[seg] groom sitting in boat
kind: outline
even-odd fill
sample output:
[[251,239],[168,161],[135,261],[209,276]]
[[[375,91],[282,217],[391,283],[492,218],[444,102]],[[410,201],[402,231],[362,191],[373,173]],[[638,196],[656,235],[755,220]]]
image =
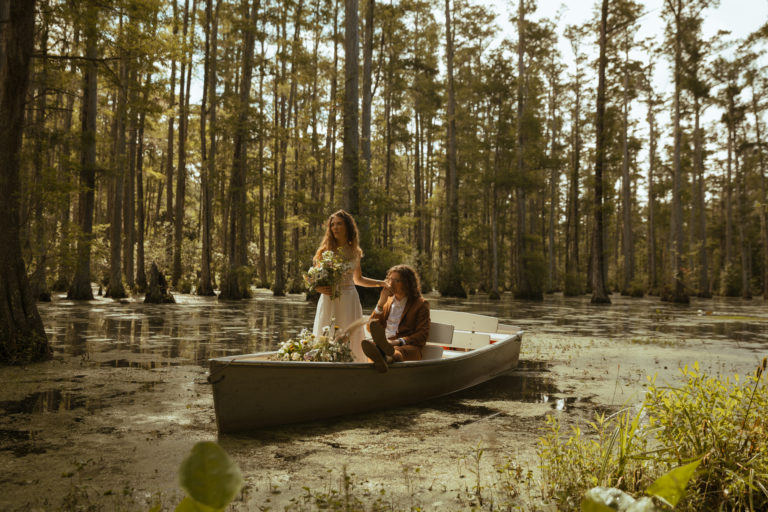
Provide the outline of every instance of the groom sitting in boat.
[[429,336],[430,320],[429,304],[422,296],[419,276],[413,268],[407,265],[396,265],[388,270],[386,281],[388,286],[382,288],[377,306],[371,315],[369,327],[373,341],[363,339],[362,348],[366,356],[372,360],[377,370],[385,373],[388,369],[388,363],[422,359],[422,350]]

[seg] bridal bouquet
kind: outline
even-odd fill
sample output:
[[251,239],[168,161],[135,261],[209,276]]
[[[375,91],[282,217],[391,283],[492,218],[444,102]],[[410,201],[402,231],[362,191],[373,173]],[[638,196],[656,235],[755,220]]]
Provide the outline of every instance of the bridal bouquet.
[[303,277],[306,285],[309,289],[313,289],[319,286],[331,286],[331,299],[335,299],[339,297],[341,293],[339,285],[344,274],[352,269],[352,263],[345,260],[339,252],[331,251],[324,251],[319,261],[306,272]]
[[272,358],[273,360],[294,361],[329,362],[353,362],[347,331],[340,332],[337,330],[331,331],[330,326],[326,326],[321,335],[316,337],[308,329],[303,329],[297,337],[282,343],[277,352]]

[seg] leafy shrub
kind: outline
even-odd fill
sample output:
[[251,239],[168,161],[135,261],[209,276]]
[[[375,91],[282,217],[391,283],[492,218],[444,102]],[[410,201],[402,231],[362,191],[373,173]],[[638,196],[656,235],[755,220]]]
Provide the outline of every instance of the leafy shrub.
[[765,415],[768,410],[768,388],[764,372],[766,364],[765,358],[756,373],[743,378],[738,375],[723,380],[702,374],[697,363],[691,368],[685,367],[681,371],[686,382],[679,388],[658,387],[651,379],[646,401],[650,425],[654,427],[660,447],[658,456],[674,464],[704,456],[697,476],[691,483],[691,489],[685,504],[685,510],[768,510],[768,420]]
[[616,488],[629,493],[638,493],[648,488],[652,481],[671,469],[701,458],[701,463],[685,497],[678,505],[678,510],[694,511],[709,510],[768,510],[768,421],[765,413],[768,409],[768,388],[764,372],[766,364],[765,358],[756,373],[747,377],[719,378],[702,375],[697,364],[681,369],[684,381],[680,387],[658,387],[652,377],[643,404],[635,414],[627,409],[608,417],[600,415],[590,424],[591,436],[585,436],[577,426],[566,438],[557,419],[550,416],[547,421],[549,431],[538,442],[544,498],[556,501],[559,510],[578,510],[580,497],[589,489],[599,486]]
[[597,486],[614,487],[633,494],[649,485],[656,473],[653,462],[645,460],[644,455],[647,451],[648,437],[645,426],[641,424],[642,410],[634,414],[631,410],[625,409],[611,416],[599,415],[589,425],[593,435],[589,437],[584,435],[579,427],[572,427],[572,434],[565,440],[558,418],[551,416],[547,417],[548,433],[538,441],[538,451],[541,461],[540,468],[542,473],[544,497],[556,501],[560,510],[578,510],[581,498],[587,490]]

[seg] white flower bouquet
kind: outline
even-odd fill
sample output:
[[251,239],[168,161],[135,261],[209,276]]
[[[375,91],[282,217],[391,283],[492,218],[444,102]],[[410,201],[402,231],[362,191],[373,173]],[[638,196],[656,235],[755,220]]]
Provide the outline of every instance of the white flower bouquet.
[[353,264],[345,259],[339,252],[330,251],[324,251],[319,261],[306,272],[303,277],[306,285],[309,289],[314,289],[320,286],[331,286],[331,291],[330,299],[335,299],[339,297],[341,293],[339,285],[345,273],[352,269]]
[[336,330],[331,330],[330,326],[326,326],[321,335],[316,337],[308,329],[303,329],[296,338],[287,341],[281,344],[277,352],[271,359],[286,361],[330,362],[353,362],[347,331],[340,332]]

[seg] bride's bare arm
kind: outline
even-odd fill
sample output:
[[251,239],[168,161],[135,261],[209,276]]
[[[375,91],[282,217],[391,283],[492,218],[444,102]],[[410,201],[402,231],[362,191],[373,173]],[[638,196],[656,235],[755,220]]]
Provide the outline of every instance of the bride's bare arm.
[[363,276],[360,265],[359,260],[353,271],[353,279],[355,284],[359,286],[368,287],[389,287],[385,281],[368,278]]

